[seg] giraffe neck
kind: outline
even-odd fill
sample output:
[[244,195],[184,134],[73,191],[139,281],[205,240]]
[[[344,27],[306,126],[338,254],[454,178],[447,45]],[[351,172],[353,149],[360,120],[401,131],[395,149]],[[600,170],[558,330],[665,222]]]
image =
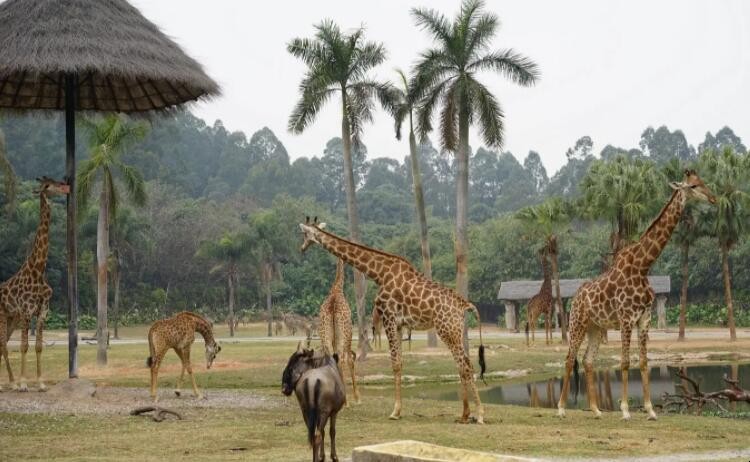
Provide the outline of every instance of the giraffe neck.
[[202,335],[204,339],[206,345],[212,345],[216,343],[213,335],[211,326],[208,321],[200,317],[195,316],[195,331]]
[[686,194],[681,190],[675,190],[672,195],[657,217],[639,239],[634,248],[636,257],[634,261],[642,272],[646,274],[656,259],[657,259],[668,242],[681,217],[686,201]]
[[318,239],[321,246],[344,262],[352,266],[372,279],[379,285],[384,284],[386,275],[393,272],[393,268],[402,264],[408,267],[410,266],[406,261],[398,257],[363,246],[349,241],[319,229]]
[[40,221],[36,233],[32,249],[24,265],[30,269],[35,269],[43,273],[46,267],[49,245],[49,230],[51,218],[51,208],[49,202],[44,193],[40,193]]
[[341,258],[337,259],[336,273],[334,282],[331,290],[336,290],[343,291],[344,279],[344,267],[345,263]]

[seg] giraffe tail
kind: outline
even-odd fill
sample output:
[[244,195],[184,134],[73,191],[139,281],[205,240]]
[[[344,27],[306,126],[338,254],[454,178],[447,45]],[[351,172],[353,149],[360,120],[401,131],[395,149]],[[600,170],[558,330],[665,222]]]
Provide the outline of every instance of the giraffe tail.
[[155,355],[152,338],[151,337],[151,333],[150,331],[148,335],[149,349],[150,355],[146,360],[146,366],[150,369],[153,365]]
[[485,352],[485,348],[483,344],[482,333],[482,325],[480,315],[478,310],[475,305],[471,304],[469,309],[472,310],[476,316],[479,329],[480,343],[478,350],[478,357],[480,369],[480,379],[486,384],[484,377],[486,370]]

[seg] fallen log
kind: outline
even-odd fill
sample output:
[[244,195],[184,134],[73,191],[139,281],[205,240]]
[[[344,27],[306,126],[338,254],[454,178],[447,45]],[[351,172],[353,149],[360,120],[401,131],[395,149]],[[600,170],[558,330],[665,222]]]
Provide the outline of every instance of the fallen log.
[[130,413],[131,416],[140,415],[152,412],[154,413],[150,416],[154,422],[160,422],[166,419],[170,415],[174,416],[178,420],[183,420],[183,417],[177,412],[173,410],[156,406],[145,406],[134,409]]
[[696,413],[700,413],[706,404],[712,404],[722,411],[727,413],[727,409],[719,401],[738,402],[746,402],[750,403],[750,392],[741,387],[738,380],[728,378],[726,374],[722,378],[729,387],[723,390],[712,392],[702,392],[698,383],[694,380],[688,377],[684,368],[680,368],[676,373],[676,376],[688,384],[692,389],[690,391],[685,383],[676,384],[676,388],[681,392],[676,394],[664,393],[663,398],[664,402],[662,406],[666,411],[672,408],[679,412],[683,410],[695,410]]

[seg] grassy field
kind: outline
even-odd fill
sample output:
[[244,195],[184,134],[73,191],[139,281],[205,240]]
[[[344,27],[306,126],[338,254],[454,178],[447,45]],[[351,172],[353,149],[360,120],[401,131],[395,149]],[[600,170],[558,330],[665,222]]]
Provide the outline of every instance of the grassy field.
[[[13,399],[34,400],[38,393],[3,393],[0,397],[8,402],[0,413],[0,459],[7,460],[224,460],[304,460],[310,457],[297,401],[281,397],[280,376],[287,359],[297,344],[293,341],[225,343],[214,367],[206,373],[201,344],[194,345],[193,356],[199,386],[207,390],[208,401],[199,404],[190,395],[177,399],[171,394],[179,369],[179,360],[170,353],[160,376],[162,405],[179,407],[186,420],[155,423],[146,418],[127,416],[132,399],[115,412],[62,412],[22,413],[13,408]],[[644,414],[635,413],[631,422],[621,422],[618,413],[606,413],[600,421],[583,411],[570,411],[567,420],[556,419],[554,410],[516,406],[486,405],[486,426],[454,424],[461,403],[426,399],[418,391],[432,381],[450,380],[456,369],[445,348],[427,349],[422,341],[416,341],[405,355],[404,373],[409,379],[402,420],[393,422],[386,419],[392,408],[391,366],[385,351],[371,353],[358,371],[364,382],[363,403],[341,412],[337,438],[340,456],[349,456],[353,447],[396,439],[415,439],[450,446],[542,457],[607,457],[666,454],[750,447],[750,421],[692,416],[660,416],[659,422],[646,422]],[[112,345],[109,352],[109,365],[104,369],[95,367],[95,346],[83,344],[80,350],[80,375],[104,387],[137,387],[131,391],[138,402],[147,403],[148,370],[144,363],[149,350],[145,344]],[[487,339],[489,372],[524,371],[506,374],[516,378],[489,377],[489,384],[548,377],[556,373],[566,350],[560,345],[527,349],[521,339]],[[744,339],[731,344],[723,340],[705,340],[682,343],[667,341],[654,341],[649,351],[657,357],[719,359],[746,354],[750,349],[750,340]],[[67,377],[67,347],[59,343],[44,350],[45,375],[51,384]],[[257,399],[258,406],[211,405],[220,389],[228,389],[239,403]],[[621,348],[614,336],[601,350],[602,365],[614,364]],[[144,328],[124,328],[122,337],[143,338]],[[241,327],[239,335],[263,335],[263,326]],[[12,351],[11,360],[18,372],[18,351]],[[472,359],[476,364],[476,350],[472,350]],[[64,333],[51,333],[50,340]]]

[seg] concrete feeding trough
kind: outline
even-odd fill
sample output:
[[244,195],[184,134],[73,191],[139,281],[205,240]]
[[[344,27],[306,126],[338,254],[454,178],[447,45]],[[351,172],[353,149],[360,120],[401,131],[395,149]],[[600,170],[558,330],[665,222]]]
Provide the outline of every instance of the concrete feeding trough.
[[542,461],[537,459],[497,454],[461,449],[445,447],[413,440],[398,441],[354,448],[352,455],[352,462],[523,462]]

